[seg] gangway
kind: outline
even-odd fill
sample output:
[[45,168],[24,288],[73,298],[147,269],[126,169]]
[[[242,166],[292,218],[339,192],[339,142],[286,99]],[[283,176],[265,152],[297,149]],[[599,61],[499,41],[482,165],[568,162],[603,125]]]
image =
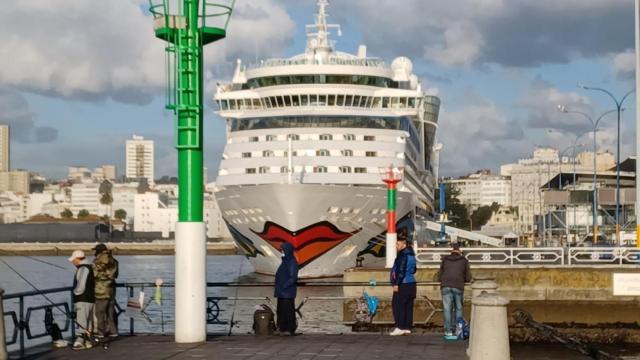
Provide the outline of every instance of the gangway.
[[[461,238],[470,241],[478,242],[484,245],[487,245],[495,247],[501,247],[505,245],[503,240],[461,229],[450,226],[444,225],[444,232],[452,238]],[[426,229],[436,232],[441,232],[443,228],[442,223],[431,221],[425,221],[426,225]]]

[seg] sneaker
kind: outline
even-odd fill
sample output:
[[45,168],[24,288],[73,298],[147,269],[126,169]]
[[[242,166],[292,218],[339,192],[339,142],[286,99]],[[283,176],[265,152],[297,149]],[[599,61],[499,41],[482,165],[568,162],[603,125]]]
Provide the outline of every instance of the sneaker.
[[79,342],[75,342],[72,347],[73,350],[81,350],[85,349],[85,347],[83,343]]
[[411,330],[402,330],[403,332],[402,336],[403,335],[410,335],[412,333]]
[[60,339],[53,342],[53,347],[56,348],[64,348],[68,346],[68,342],[65,340]]
[[444,338],[444,340],[449,341],[457,341],[458,339],[459,338],[451,333],[445,333]]
[[388,334],[391,336],[397,336],[404,335],[404,331],[398,328],[396,328]]
[[93,345],[90,341],[86,341],[84,345],[84,348],[86,349],[90,349],[94,346]]
[[115,338],[119,336],[117,333],[115,333],[107,335],[112,338]]

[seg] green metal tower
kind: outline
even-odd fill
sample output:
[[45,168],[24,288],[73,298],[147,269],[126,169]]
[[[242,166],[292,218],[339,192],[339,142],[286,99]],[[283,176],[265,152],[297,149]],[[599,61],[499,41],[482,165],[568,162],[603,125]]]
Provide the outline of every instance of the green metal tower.
[[228,5],[213,3],[206,0],[150,0],[150,11],[154,19],[154,29],[156,37],[166,41],[167,85],[167,98],[166,107],[175,113],[175,145],[178,151],[179,221],[176,225],[175,237],[176,321],[176,342],[185,343],[203,342],[206,338],[206,239],[203,215],[203,46],[224,38],[235,0],[231,0]]

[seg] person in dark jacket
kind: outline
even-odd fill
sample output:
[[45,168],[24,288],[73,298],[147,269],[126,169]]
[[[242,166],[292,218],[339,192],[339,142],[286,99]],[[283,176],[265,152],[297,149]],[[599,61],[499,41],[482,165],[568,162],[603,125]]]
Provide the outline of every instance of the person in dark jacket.
[[413,322],[413,307],[417,292],[415,275],[416,271],[416,261],[415,254],[412,248],[408,246],[406,238],[399,238],[396,242],[397,255],[390,273],[390,281],[393,287],[392,308],[396,327],[390,334],[391,336],[406,335],[410,335]]
[[119,264],[117,260],[113,258],[112,254],[105,245],[101,243],[94,248],[95,252],[95,256],[93,266],[95,281],[95,305],[94,309],[97,322],[97,337],[116,337],[118,334],[116,323],[115,306],[115,280],[118,276]]
[[450,255],[444,257],[441,263],[438,276],[438,280],[441,284],[441,291],[443,306],[444,330],[446,339],[455,339],[455,334],[456,320],[463,317],[463,295],[465,282],[471,282],[471,274],[469,262],[463,255],[460,249],[460,245],[456,242],[451,246],[453,247]]
[[297,293],[297,284],[299,267],[296,259],[294,255],[294,249],[292,245],[288,243],[284,243],[281,248],[282,254],[282,262],[277,270],[275,280],[275,293],[274,295],[277,299],[277,327],[281,335],[296,335],[295,331],[297,326],[295,311],[295,300]]

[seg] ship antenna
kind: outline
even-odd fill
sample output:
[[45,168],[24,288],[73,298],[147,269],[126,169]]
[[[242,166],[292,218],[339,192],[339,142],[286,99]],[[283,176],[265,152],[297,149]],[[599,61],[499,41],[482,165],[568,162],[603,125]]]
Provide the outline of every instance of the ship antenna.
[[340,25],[336,24],[327,24],[327,13],[326,8],[329,4],[329,0],[317,0],[318,12],[315,16],[315,23],[313,24],[306,25],[307,45],[307,53],[314,54],[327,54],[334,51],[334,41],[329,40],[330,29],[336,29],[338,36],[341,36],[341,32]]

